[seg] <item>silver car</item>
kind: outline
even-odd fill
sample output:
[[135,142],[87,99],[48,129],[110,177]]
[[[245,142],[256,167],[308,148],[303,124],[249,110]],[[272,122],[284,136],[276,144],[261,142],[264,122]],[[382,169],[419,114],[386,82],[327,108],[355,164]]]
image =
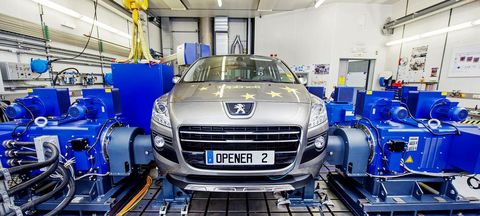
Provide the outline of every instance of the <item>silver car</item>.
[[310,94],[300,81],[281,60],[255,55],[226,55],[202,58],[196,61],[184,74],[170,93],[157,99],[154,105],[151,124],[152,138],[156,161],[161,174],[174,184],[182,189],[195,191],[248,192],[289,191],[303,187],[317,175],[324,161],[328,126],[325,106],[322,100]]

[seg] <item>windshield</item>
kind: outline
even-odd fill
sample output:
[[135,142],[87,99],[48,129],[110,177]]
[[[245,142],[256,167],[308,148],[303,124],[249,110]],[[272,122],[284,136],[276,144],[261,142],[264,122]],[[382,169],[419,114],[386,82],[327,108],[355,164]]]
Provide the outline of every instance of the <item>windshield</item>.
[[294,83],[298,83],[297,82],[293,74],[282,61],[265,57],[253,56],[215,56],[198,60],[186,73],[182,81],[183,82],[262,82]]

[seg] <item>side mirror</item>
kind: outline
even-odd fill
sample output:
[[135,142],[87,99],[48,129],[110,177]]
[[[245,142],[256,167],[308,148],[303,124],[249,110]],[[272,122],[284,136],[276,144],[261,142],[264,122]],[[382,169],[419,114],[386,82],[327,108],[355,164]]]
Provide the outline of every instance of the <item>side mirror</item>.
[[301,77],[299,78],[298,78],[301,84],[303,85],[307,85],[308,81],[305,77]]
[[172,81],[175,85],[176,84],[180,81],[181,77],[179,76],[174,76]]

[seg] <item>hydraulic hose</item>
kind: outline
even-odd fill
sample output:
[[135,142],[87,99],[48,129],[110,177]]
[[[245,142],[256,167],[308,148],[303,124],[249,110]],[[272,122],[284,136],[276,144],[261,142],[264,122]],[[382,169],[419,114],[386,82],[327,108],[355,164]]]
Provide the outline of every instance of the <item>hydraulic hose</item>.
[[14,167],[12,166],[17,166],[31,164],[38,163],[38,161],[36,160],[32,160],[16,159],[11,159],[7,160],[7,162],[8,165]]
[[5,140],[2,144],[5,148],[9,148],[20,147],[30,147],[35,145],[34,142],[17,141],[15,140]]
[[[52,162],[49,168],[45,171],[39,175],[24,182],[19,185],[8,190],[8,194],[13,194],[17,192],[27,188],[36,183],[46,178],[52,174],[57,169],[59,162],[58,151],[54,144],[49,143],[45,143],[44,146],[49,148],[53,151],[52,152],[46,155],[50,155],[49,159],[45,161],[39,163],[43,163],[49,161],[53,161]],[[30,164],[26,165],[22,165],[21,167],[37,165],[35,164]]]
[[49,179],[50,181],[34,189],[32,189],[33,192],[38,195],[43,193],[49,190],[55,186],[59,182]]
[[[75,182],[72,176],[69,175],[68,178],[69,179],[68,184],[69,189],[65,197],[60,204],[51,211],[50,212],[46,214],[46,216],[50,216],[57,215],[69,204],[74,197],[75,193]],[[62,169],[66,170],[65,169],[62,165],[61,169]]]
[[47,160],[40,162],[32,164],[23,165],[10,168],[9,167],[9,172],[12,174],[22,171],[27,170],[29,170],[41,168],[48,166],[54,163],[58,164],[59,152],[59,151],[55,145],[51,143],[46,142],[42,145],[46,148],[50,149],[51,151],[50,157]]
[[[38,198],[26,203],[21,206],[20,207],[22,211],[24,211],[33,207],[50,199],[57,193],[64,189],[67,185],[68,184],[70,188],[67,194],[67,195],[60,205],[58,205],[55,209],[44,215],[58,215],[59,212],[70,202],[73,197],[73,195],[75,187],[72,179],[67,170],[62,166],[58,166],[56,170],[59,172],[62,177],[62,179],[60,185],[48,193],[45,194]],[[15,215],[15,212],[12,212],[6,215],[11,216]]]
[[37,156],[37,153],[33,151],[23,151],[10,149],[10,150],[5,151],[5,155],[8,157],[14,158],[12,157],[27,156]]

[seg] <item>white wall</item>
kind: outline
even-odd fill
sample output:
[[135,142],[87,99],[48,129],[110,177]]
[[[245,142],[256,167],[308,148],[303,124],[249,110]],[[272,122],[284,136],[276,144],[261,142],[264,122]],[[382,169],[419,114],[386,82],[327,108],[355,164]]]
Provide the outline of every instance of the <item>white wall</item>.
[[255,29],[255,54],[268,55],[275,53],[289,65],[318,64],[330,64],[330,75],[325,78],[327,82],[327,91],[330,92],[337,83],[338,77],[339,63],[341,58],[355,58],[376,59],[375,67],[377,72],[384,69],[386,48],[384,46],[385,40],[380,31],[382,25],[391,14],[392,5],[378,4],[346,3],[331,3],[323,5],[317,9],[313,8],[265,16],[256,18]]
[[[90,24],[47,7],[43,7],[44,19],[45,24],[49,27],[50,31],[55,30],[79,36],[88,35],[91,28]],[[4,6],[0,8],[0,13],[9,16],[38,24],[41,24],[39,5],[31,0],[0,0]],[[131,23],[123,17],[105,8],[99,4],[97,8],[97,20],[100,22],[110,26],[123,32],[129,34],[132,28]],[[73,10],[83,15],[93,18],[94,14],[94,5],[92,0],[50,0],[56,3]],[[95,28],[91,36],[100,38],[103,40],[124,46],[130,47],[131,40],[100,28]],[[160,39],[160,29],[156,26],[149,23],[147,35],[149,43],[154,50],[161,50]],[[9,52],[0,51],[1,61],[9,61],[25,63],[29,63],[30,58],[40,58],[37,56],[32,56],[25,54],[19,55]],[[55,72],[68,67],[74,66],[82,72],[89,73],[101,73],[102,69],[95,66],[71,65],[56,63],[51,65]],[[56,41],[51,41],[51,45],[60,48],[78,51],[82,51],[83,45],[81,47]],[[86,53],[99,55],[99,50],[86,49]],[[119,56],[112,54],[104,53],[105,56],[117,58],[127,56]],[[104,73],[110,72],[110,68],[103,68]],[[92,39],[90,43],[97,43],[97,41]],[[41,76],[45,78],[49,75],[45,74]],[[65,27],[65,25],[69,26],[74,28]]]
[[[443,91],[461,90],[466,93],[480,93],[480,77],[471,77],[465,78],[449,77],[449,73],[453,51],[457,47],[476,45],[480,45],[479,37],[480,33],[480,27],[476,27],[449,33],[436,36],[393,46],[387,48],[387,61],[385,69],[397,73],[397,64],[399,57],[409,57],[413,47],[428,45],[428,51],[425,68],[427,72],[431,72],[431,68],[436,67],[440,68],[438,90]],[[452,10],[451,17],[450,16],[450,11],[446,11],[435,15],[395,29],[394,35],[387,37],[389,41],[402,38],[402,33],[404,28],[404,37],[407,37],[447,27],[450,18],[450,26],[478,19],[480,19],[480,2],[477,1]],[[402,0],[394,5],[393,10],[394,11],[393,18],[397,18],[411,13],[440,2],[442,0],[422,0],[424,1],[409,0],[407,9],[407,0]],[[474,100],[460,99],[461,106],[473,107],[480,104],[480,100]]]

